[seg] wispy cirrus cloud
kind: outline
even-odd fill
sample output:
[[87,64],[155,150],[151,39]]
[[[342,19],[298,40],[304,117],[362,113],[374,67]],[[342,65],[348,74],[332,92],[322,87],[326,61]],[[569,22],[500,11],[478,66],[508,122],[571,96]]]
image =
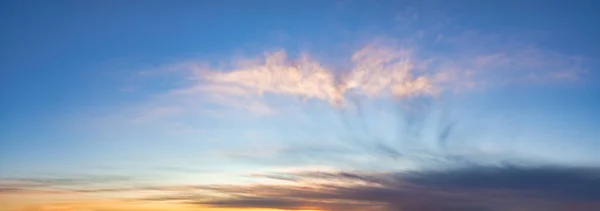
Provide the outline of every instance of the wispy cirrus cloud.
[[378,49],[374,47],[367,47],[355,53],[351,60],[355,66],[351,71],[337,74],[305,55],[298,60],[290,60],[284,51],[265,54],[263,64],[241,67],[228,71],[218,71],[212,70],[195,72],[198,83],[193,87],[176,91],[179,94],[191,94],[200,92],[208,94],[213,99],[223,99],[230,96],[236,99],[252,99],[248,101],[264,98],[265,94],[279,95],[292,97],[302,100],[314,99],[324,101],[336,107],[342,107],[346,102],[346,95],[350,92],[356,92],[367,97],[379,97],[387,95],[401,98],[416,95],[433,95],[437,92],[427,76],[414,75],[413,65],[408,56],[409,52],[397,51],[390,49]]
[[284,50],[264,54],[261,60],[229,69],[191,68],[192,77],[195,81],[192,86],[172,91],[175,95],[184,96],[204,95],[207,100],[222,104],[264,113],[273,113],[269,105],[269,98],[278,97],[286,97],[300,101],[315,100],[325,102],[340,109],[347,104],[349,95],[358,96],[369,99],[385,98],[410,99],[416,96],[435,97],[449,91],[481,89],[518,83],[525,84],[564,82],[572,82],[580,79],[585,70],[582,66],[581,58],[569,56],[531,46],[508,43],[506,46],[488,49],[471,44],[463,48],[461,41],[451,40],[444,44],[449,50],[438,52],[431,50],[438,46],[409,44],[396,47],[391,44],[383,42],[367,45],[353,53],[348,62],[352,68],[340,71],[324,62],[319,62],[306,54],[297,59],[289,58]]
[[338,108],[347,108],[351,98],[375,99],[390,98],[406,100],[419,96],[432,98],[449,93],[467,93],[475,90],[479,91],[498,86],[570,83],[582,80],[587,70],[584,57],[562,53],[538,44],[536,40],[539,33],[523,30],[509,33],[498,31],[484,31],[457,25],[453,19],[440,13],[423,15],[419,8],[409,7],[396,15],[395,26],[391,27],[399,33],[381,34],[379,39],[372,39],[367,42],[352,40],[340,40],[340,43],[349,43],[357,48],[347,48],[334,54],[346,55],[344,59],[333,62],[321,56],[332,52],[324,47],[320,52],[308,52],[296,57],[296,52],[283,49],[275,51],[265,51],[257,57],[234,57],[217,60],[198,58],[169,63],[154,70],[142,72],[144,76],[166,77],[162,73],[157,76],[152,72],[177,72],[177,80],[184,80],[184,85],[160,93],[162,101],[191,102],[184,110],[221,106],[249,111],[259,114],[275,114],[284,107],[297,106],[309,101],[324,102]]
[[[186,131],[204,135],[199,126],[190,123],[198,120],[209,121],[225,116],[229,122],[255,115],[302,112],[302,108],[316,104],[318,108],[335,109],[334,114],[347,115],[346,109],[355,111],[372,102],[376,104],[382,102],[394,104],[384,109],[393,109],[389,113],[398,117],[394,120],[399,126],[386,137],[370,134],[366,122],[372,111],[362,110],[358,117],[340,117],[349,126],[343,133],[358,134],[364,137],[348,137],[342,145],[353,145],[348,148],[361,148],[358,152],[379,158],[406,159],[431,162],[435,160],[458,162],[479,156],[492,157],[522,156],[516,151],[494,143],[493,151],[482,150],[472,142],[448,143],[462,132],[457,122],[425,122],[430,116],[437,98],[474,92],[483,92],[490,88],[517,85],[524,87],[577,82],[584,79],[585,67],[581,58],[564,54],[499,35],[489,35],[479,32],[469,32],[440,36],[436,33],[425,32],[419,39],[407,41],[396,41],[392,39],[380,39],[349,52],[344,64],[339,66],[306,53],[296,57],[284,50],[268,52],[255,59],[241,58],[233,59],[232,65],[210,66],[211,61],[194,60],[166,65],[159,70],[179,73],[180,86],[159,92],[152,101],[133,110],[134,118],[125,118],[141,121],[160,120],[158,130],[170,130],[172,134],[181,134]],[[432,144],[425,141],[421,134],[429,132],[427,126],[441,124]],[[405,109],[426,103],[424,112],[414,112]],[[251,152],[238,154],[257,154],[261,150],[250,150]],[[364,128],[354,133],[352,126]],[[167,120],[172,114],[177,116]]]
[[456,77],[454,82],[465,82],[474,87],[481,88],[519,84],[538,84],[568,83],[578,81],[587,71],[584,64],[585,59],[575,55],[568,55],[536,46],[535,43],[530,43],[498,35],[493,36],[471,31],[459,34],[440,42],[441,45],[455,48],[446,55],[438,54],[430,60],[431,64],[440,70],[446,70],[443,76]]

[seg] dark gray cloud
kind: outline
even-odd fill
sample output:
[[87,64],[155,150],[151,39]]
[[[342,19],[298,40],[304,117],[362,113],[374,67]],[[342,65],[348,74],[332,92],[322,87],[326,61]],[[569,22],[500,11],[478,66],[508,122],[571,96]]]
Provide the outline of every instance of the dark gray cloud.
[[527,191],[535,191],[567,198],[600,200],[600,169],[595,169],[568,167],[544,167],[524,168],[512,166],[506,166],[502,167],[474,167],[450,171],[443,171],[415,173],[404,177],[405,180],[415,184],[431,187],[450,188],[500,189],[518,190]]

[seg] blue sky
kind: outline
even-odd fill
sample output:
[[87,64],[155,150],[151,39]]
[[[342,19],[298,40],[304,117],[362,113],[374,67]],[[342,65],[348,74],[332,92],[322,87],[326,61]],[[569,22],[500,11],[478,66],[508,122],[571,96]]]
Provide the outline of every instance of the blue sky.
[[0,96],[0,177],[4,179],[50,175],[65,177],[103,173],[149,178],[156,184],[177,183],[228,184],[248,182],[244,175],[292,169],[329,169],[360,171],[396,171],[457,168],[474,165],[493,165],[599,167],[600,87],[597,83],[600,53],[598,4],[593,1],[321,1],[102,1],[80,2],[7,1],[0,4],[1,47]]

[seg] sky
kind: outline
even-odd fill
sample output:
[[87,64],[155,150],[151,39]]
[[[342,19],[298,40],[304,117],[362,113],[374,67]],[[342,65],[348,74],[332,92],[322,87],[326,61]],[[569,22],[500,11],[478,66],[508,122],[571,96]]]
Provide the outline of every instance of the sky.
[[525,1],[360,1],[356,0],[256,1],[26,1],[1,1],[0,7],[0,211],[5,211],[308,210],[422,211],[427,210],[493,211],[500,210],[600,210],[600,71],[600,29],[598,25],[600,4],[594,1],[529,0]]

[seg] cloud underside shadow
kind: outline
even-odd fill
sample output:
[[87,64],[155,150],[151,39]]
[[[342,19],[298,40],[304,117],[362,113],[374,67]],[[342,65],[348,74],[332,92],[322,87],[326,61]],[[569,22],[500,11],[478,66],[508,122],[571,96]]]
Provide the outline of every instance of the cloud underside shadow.
[[[476,210],[480,211],[511,210],[592,210],[600,209],[600,170],[594,169],[551,167],[528,168],[514,167],[472,167],[463,169],[430,172],[390,173],[309,172],[264,174],[259,176],[279,182],[275,184],[235,185],[222,185],[195,187],[188,191],[175,194],[142,199],[152,201],[176,201],[181,203],[221,208],[269,208],[289,210],[314,209],[319,210],[394,210],[413,211],[436,210]],[[193,194],[199,190],[210,194]]]

